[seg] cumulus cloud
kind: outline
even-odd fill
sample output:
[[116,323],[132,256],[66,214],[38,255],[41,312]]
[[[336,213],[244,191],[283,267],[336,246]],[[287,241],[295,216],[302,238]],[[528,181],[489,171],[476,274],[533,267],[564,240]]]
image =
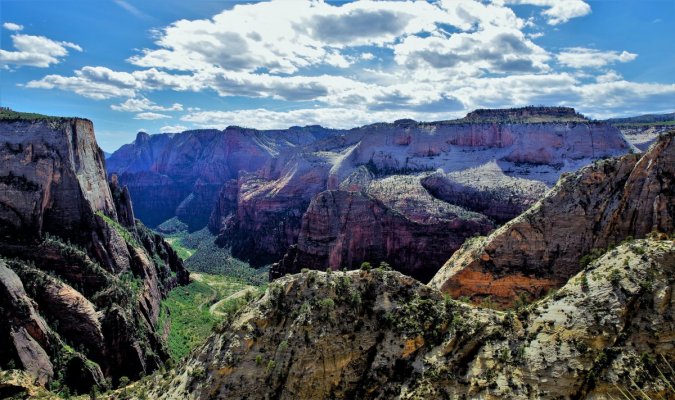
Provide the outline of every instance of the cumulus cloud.
[[[48,67],[53,64],[61,63],[61,58],[68,55],[69,49],[78,51],[82,51],[81,47],[71,42],[57,41],[42,36],[38,36],[22,34],[14,34],[11,37],[15,51],[9,51],[0,49],[0,67],[15,66],[30,66],[44,68]],[[3,26],[8,27],[6,22]]]
[[523,73],[537,71],[544,71],[548,69],[546,62],[550,57],[544,49],[531,42],[521,31],[513,29],[490,28],[476,32],[455,34],[449,37],[430,36],[426,37],[410,36],[395,46],[395,58],[397,62],[410,68],[415,68],[422,64],[435,68],[448,68],[469,75],[474,75],[483,71],[497,73]]
[[581,47],[567,48],[556,56],[559,63],[565,66],[575,68],[600,68],[613,63],[619,62],[623,63],[631,61],[637,58],[637,54],[631,53],[624,51],[620,53],[617,51],[605,51]]
[[74,72],[74,76],[66,77],[59,75],[48,75],[38,80],[29,81],[25,86],[31,88],[51,89],[55,88],[73,92],[85,97],[97,100],[101,100],[119,97],[136,97],[138,90],[155,90],[166,89],[180,91],[192,90],[197,91],[204,88],[204,83],[196,77],[189,75],[172,74],[152,68],[153,69],[134,71],[130,73],[117,71],[101,66],[86,66]]
[[24,29],[23,25],[18,24],[10,22],[6,22],[2,24],[3,28],[12,31],[20,31]]
[[544,7],[546,8],[542,13],[543,16],[547,18],[547,22],[551,25],[556,25],[564,23],[573,18],[585,16],[591,12],[591,8],[589,4],[582,0],[501,0],[497,3],[520,5],[524,4]]
[[436,4],[420,1],[382,1],[378,2],[364,1],[333,5],[320,1],[301,0],[292,2],[276,1],[253,4],[240,4],[209,19],[178,21],[160,31],[156,49],[146,49],[128,60],[141,67],[161,67],[178,70],[197,71],[217,67],[232,71],[254,72],[264,69],[274,74],[279,73],[292,74],[303,68],[325,64],[344,68],[349,65],[341,51],[348,48],[360,46],[389,46],[410,35],[442,32],[438,25],[445,24],[464,31],[496,26],[516,29],[522,26],[522,22],[509,8],[488,5],[472,0],[445,0]]
[[134,119],[143,120],[156,120],[160,119],[171,118],[171,116],[165,114],[150,112],[145,112],[137,114],[134,118]]
[[[71,76],[51,75],[28,82],[27,87],[63,89],[94,99],[122,98],[110,107],[114,110],[137,113],[136,119],[171,118],[167,113],[184,110],[181,104],[157,104],[148,99],[153,91],[205,92],[224,97],[240,96],[284,101],[284,112],[266,109],[221,111],[187,108],[182,120],[198,126],[225,126],[233,124],[258,127],[277,128],[306,123],[342,127],[407,117],[423,120],[444,119],[461,114],[472,108],[541,104],[559,104],[597,110],[596,103],[618,108],[619,94],[634,96],[632,105],[671,98],[673,87],[668,85],[638,85],[625,81],[617,72],[607,71],[607,66],[633,60],[636,54],[608,49],[600,50],[572,47],[554,53],[533,41],[557,25],[589,13],[591,8],[583,0],[497,0],[486,2],[474,0],[400,1],[358,1],[347,3],[327,3],[320,0],[299,0],[239,4],[208,19],[179,20],[156,32],[155,43],[127,60],[133,66],[130,72],[116,71],[103,66],[89,66],[76,70]],[[546,23],[535,15],[524,20],[516,15],[510,4],[538,5]],[[368,70],[362,62],[378,59]],[[592,90],[608,96],[600,102]]]
[[131,112],[154,111],[182,111],[183,107],[180,103],[175,103],[168,107],[159,106],[145,97],[140,97],[138,98],[132,98],[128,99],[122,103],[118,104],[111,105],[111,109],[118,111]]

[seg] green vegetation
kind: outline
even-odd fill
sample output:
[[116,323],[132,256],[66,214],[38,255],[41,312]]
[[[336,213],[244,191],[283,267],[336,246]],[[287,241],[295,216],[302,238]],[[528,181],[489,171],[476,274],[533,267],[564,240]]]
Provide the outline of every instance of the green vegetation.
[[178,360],[188,354],[193,348],[202,343],[211,332],[215,325],[248,301],[252,297],[244,295],[249,291],[256,293],[263,289],[252,287],[241,281],[231,277],[196,273],[192,273],[193,281],[187,285],[173,289],[162,303],[162,311],[160,317],[160,327],[170,324],[170,331],[168,339],[169,352],[173,359]]
[[588,253],[580,258],[579,262],[581,267],[585,268],[592,262],[598,259],[604,255],[609,249],[605,249],[598,248],[594,249],[593,249]]
[[157,226],[156,230],[162,234],[170,235],[179,234],[186,234],[188,230],[188,225],[177,218],[179,217],[174,217],[165,221]]
[[132,233],[130,232],[123,226],[118,222],[114,220],[105,214],[101,211],[97,211],[96,215],[100,217],[112,228],[121,236],[123,237],[126,242],[134,247],[140,247],[140,245]]
[[654,127],[663,126],[675,126],[675,120],[670,121],[650,122],[630,123],[626,123],[614,124],[618,127],[624,128],[627,127],[645,127],[656,126]]
[[165,239],[168,244],[174,249],[180,258],[184,261],[191,257],[194,254],[195,250],[187,247],[183,245],[182,239],[179,237],[166,237]]
[[658,126],[675,125],[675,113],[671,113],[667,114],[650,114],[633,117],[623,118],[615,118],[607,120],[606,122],[616,125],[623,126]]
[[219,247],[215,242],[216,237],[207,228],[203,229],[192,233],[182,231],[164,236],[167,241],[184,261],[184,265],[188,270],[192,271],[229,276],[256,286],[262,285],[268,281],[268,268],[254,269],[247,263],[232,256],[229,247]]
[[41,114],[36,113],[18,112],[10,109],[6,107],[0,107],[0,121],[59,121],[67,119],[63,117],[49,116]]

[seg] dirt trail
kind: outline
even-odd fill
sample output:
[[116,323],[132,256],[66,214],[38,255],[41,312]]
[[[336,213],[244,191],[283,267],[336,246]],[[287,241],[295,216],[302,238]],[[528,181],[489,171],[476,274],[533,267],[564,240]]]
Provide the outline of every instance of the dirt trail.
[[222,299],[215,303],[210,306],[209,311],[211,314],[221,316],[226,314],[216,310],[222,303],[233,300],[245,296],[249,292],[254,293],[255,287],[251,286],[248,286]]

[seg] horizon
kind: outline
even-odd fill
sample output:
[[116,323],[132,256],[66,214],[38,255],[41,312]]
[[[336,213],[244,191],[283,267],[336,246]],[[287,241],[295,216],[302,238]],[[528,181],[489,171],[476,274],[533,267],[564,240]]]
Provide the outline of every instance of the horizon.
[[139,130],[151,133],[243,126],[263,130],[315,125],[344,130],[373,123],[409,119],[432,122],[457,119],[476,109],[513,108],[534,104],[571,107],[592,120],[671,112],[675,97],[675,43],[659,39],[675,36],[675,27],[666,22],[675,14],[675,1],[615,2],[570,0],[564,4],[548,1],[522,0],[410,2],[338,2],[306,1],[234,2],[202,1],[188,5],[176,2],[110,0],[102,2],[68,1],[3,2],[0,39],[0,105],[20,111],[88,118],[95,123],[99,145],[108,153],[133,140]]

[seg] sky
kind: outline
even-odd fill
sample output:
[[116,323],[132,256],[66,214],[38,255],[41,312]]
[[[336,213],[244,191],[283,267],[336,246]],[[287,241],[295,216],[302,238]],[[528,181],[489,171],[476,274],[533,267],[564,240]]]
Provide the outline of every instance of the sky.
[[411,118],[422,122],[457,118],[474,109],[536,105],[567,105],[594,119],[675,111],[675,0],[474,0],[329,2],[317,0],[278,0],[259,2],[160,0],[0,0],[0,105],[20,111],[89,118],[94,122],[98,143],[108,152],[132,141],[139,130],[153,133],[224,127],[231,125],[267,129],[318,124],[330,128],[348,128],[374,122]]

